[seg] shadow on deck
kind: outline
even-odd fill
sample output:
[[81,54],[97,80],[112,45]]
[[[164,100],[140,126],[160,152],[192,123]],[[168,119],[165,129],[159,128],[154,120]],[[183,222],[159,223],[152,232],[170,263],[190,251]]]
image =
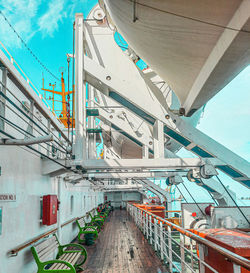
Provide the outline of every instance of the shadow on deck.
[[88,258],[85,264],[84,264],[82,273],[125,273],[165,273],[169,271],[164,267],[152,248],[148,243],[141,232],[130,219],[125,210],[115,210],[106,221],[103,229],[94,245],[90,246],[85,246],[88,253]]

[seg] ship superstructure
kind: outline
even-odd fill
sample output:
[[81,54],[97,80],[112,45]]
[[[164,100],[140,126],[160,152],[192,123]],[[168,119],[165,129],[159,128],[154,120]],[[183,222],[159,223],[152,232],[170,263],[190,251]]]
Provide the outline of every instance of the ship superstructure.
[[[42,91],[62,95],[62,111],[59,117],[47,104],[46,100],[32,84],[6,49],[0,51],[0,137],[0,244],[0,273],[31,272],[51,272],[74,272],[83,268],[83,272],[148,272],[209,272],[246,272],[250,269],[249,256],[250,206],[238,206],[235,192],[225,186],[219,175],[221,171],[249,191],[250,183],[250,163],[196,128],[205,103],[249,62],[249,32],[247,28],[249,19],[249,1],[234,1],[230,7],[224,3],[223,18],[208,27],[207,23],[212,17],[200,22],[205,15],[200,12],[193,21],[190,14],[182,13],[181,21],[178,8],[185,5],[182,0],[175,8],[156,0],[155,10],[151,12],[154,1],[120,1],[100,1],[85,19],[82,13],[75,14],[74,31],[74,51],[67,54],[68,61],[74,64],[74,82],[71,90],[66,91],[62,75],[62,92],[42,86]],[[157,17],[156,10],[169,10],[168,15],[177,17],[176,24],[197,31],[196,24],[217,30],[203,52],[207,59],[197,61],[190,52],[186,52],[188,65],[179,70],[178,62],[171,43],[165,56],[162,51],[162,37],[148,25],[150,20],[161,28],[173,29],[174,21],[169,25],[169,17]],[[196,202],[195,193],[189,191],[185,180],[206,190],[211,197],[211,202]],[[78,252],[63,252],[61,245],[68,244],[76,238],[83,245]],[[177,153],[182,147],[194,155],[187,158],[180,157]],[[182,185],[194,201],[188,202],[180,189]],[[137,64],[142,58],[148,63],[144,68]],[[173,196],[172,189],[177,189],[180,195],[178,199]],[[174,202],[180,202],[180,209],[173,209]],[[129,45],[121,45],[122,34]],[[193,38],[201,54],[203,47]],[[198,51],[192,44],[186,44],[190,50]],[[189,64],[192,76],[185,73]],[[155,180],[164,180],[164,185],[155,182]],[[185,25],[185,20],[192,20],[191,24]],[[54,252],[58,247],[59,253],[56,257]],[[220,26],[229,24],[224,30]]]

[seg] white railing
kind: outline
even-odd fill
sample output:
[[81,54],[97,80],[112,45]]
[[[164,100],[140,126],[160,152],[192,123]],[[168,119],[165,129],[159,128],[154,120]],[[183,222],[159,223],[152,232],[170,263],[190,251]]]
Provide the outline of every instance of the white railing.
[[[0,40],[0,45],[4,51],[5,53],[5,55],[11,62],[19,72],[25,80],[29,85],[35,92],[39,97],[52,113],[56,116],[56,114],[50,106],[47,101],[39,91],[32,81],[29,78],[25,73],[17,62],[4,45]],[[58,120],[60,123],[62,122],[58,119]]]
[[[142,232],[162,260],[167,265],[170,272],[199,272],[203,273],[207,270],[214,272],[222,273],[222,271],[219,272],[206,262],[205,261],[205,254],[207,253],[208,247],[211,248],[224,256],[226,261],[231,261],[233,270],[232,272],[237,273],[241,273],[241,266],[250,270],[250,262],[246,259],[219,246],[172,223],[147,211],[137,207],[131,204],[127,203],[127,210],[137,226]],[[184,241],[188,239],[189,244],[187,246]]]

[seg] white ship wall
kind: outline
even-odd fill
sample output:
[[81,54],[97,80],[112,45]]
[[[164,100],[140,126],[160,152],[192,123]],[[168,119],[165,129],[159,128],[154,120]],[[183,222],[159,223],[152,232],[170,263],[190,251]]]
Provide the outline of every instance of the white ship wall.
[[[0,194],[16,194],[16,202],[6,202],[0,201],[0,206],[3,210],[2,229],[2,233],[0,236],[0,273],[27,273],[36,272],[36,266],[29,247],[19,252],[18,256],[14,257],[7,256],[8,251],[28,241],[37,236],[57,227],[57,225],[47,226],[43,226],[40,222],[41,209],[40,206],[40,197],[49,194],[57,194],[57,183],[56,179],[41,175],[41,159],[19,148],[13,147],[0,147],[0,165],[2,169],[2,174],[0,177]],[[81,216],[95,206],[103,201],[103,194],[94,191],[88,188],[84,188],[77,186],[73,188],[63,182],[60,207],[61,215],[61,222],[63,223],[75,217]],[[61,243],[70,243],[77,235],[77,226],[73,223],[62,227]],[[71,212],[71,196],[73,196],[73,207]]]
[[134,201],[141,202],[142,200],[142,195],[138,192],[133,192],[119,191],[115,192],[115,191],[113,192],[107,192],[104,194],[107,199],[107,201],[111,201],[111,205],[115,207],[113,208],[119,208],[121,205],[124,209],[126,206],[126,202],[129,201]]

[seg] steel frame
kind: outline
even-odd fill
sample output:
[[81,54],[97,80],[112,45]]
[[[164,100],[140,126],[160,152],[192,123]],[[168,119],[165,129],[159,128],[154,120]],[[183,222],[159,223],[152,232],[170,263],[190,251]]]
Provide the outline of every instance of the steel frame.
[[121,105],[138,115],[148,123],[155,129],[153,133],[155,157],[163,157],[162,150],[164,146],[163,139],[163,133],[169,137],[176,141],[188,150],[203,158],[216,159],[220,159],[220,163],[215,166],[237,181],[248,187],[250,182],[250,164],[245,160],[198,130],[170,111],[166,102],[162,100],[162,93],[156,85],[153,87],[148,85],[149,92],[146,94],[141,92],[142,88],[136,88],[138,92],[133,92],[134,88],[126,79],[120,80],[116,74],[112,67],[106,68],[104,63],[98,64],[100,57],[98,54],[98,45],[93,46],[94,35],[90,36],[91,25],[85,26],[85,30],[80,29],[76,29],[76,33],[80,31],[85,34],[80,44],[85,43],[86,48],[93,59],[84,55],[84,67],[76,67],[76,74],[84,74],[87,82],[105,95],[110,97]]

